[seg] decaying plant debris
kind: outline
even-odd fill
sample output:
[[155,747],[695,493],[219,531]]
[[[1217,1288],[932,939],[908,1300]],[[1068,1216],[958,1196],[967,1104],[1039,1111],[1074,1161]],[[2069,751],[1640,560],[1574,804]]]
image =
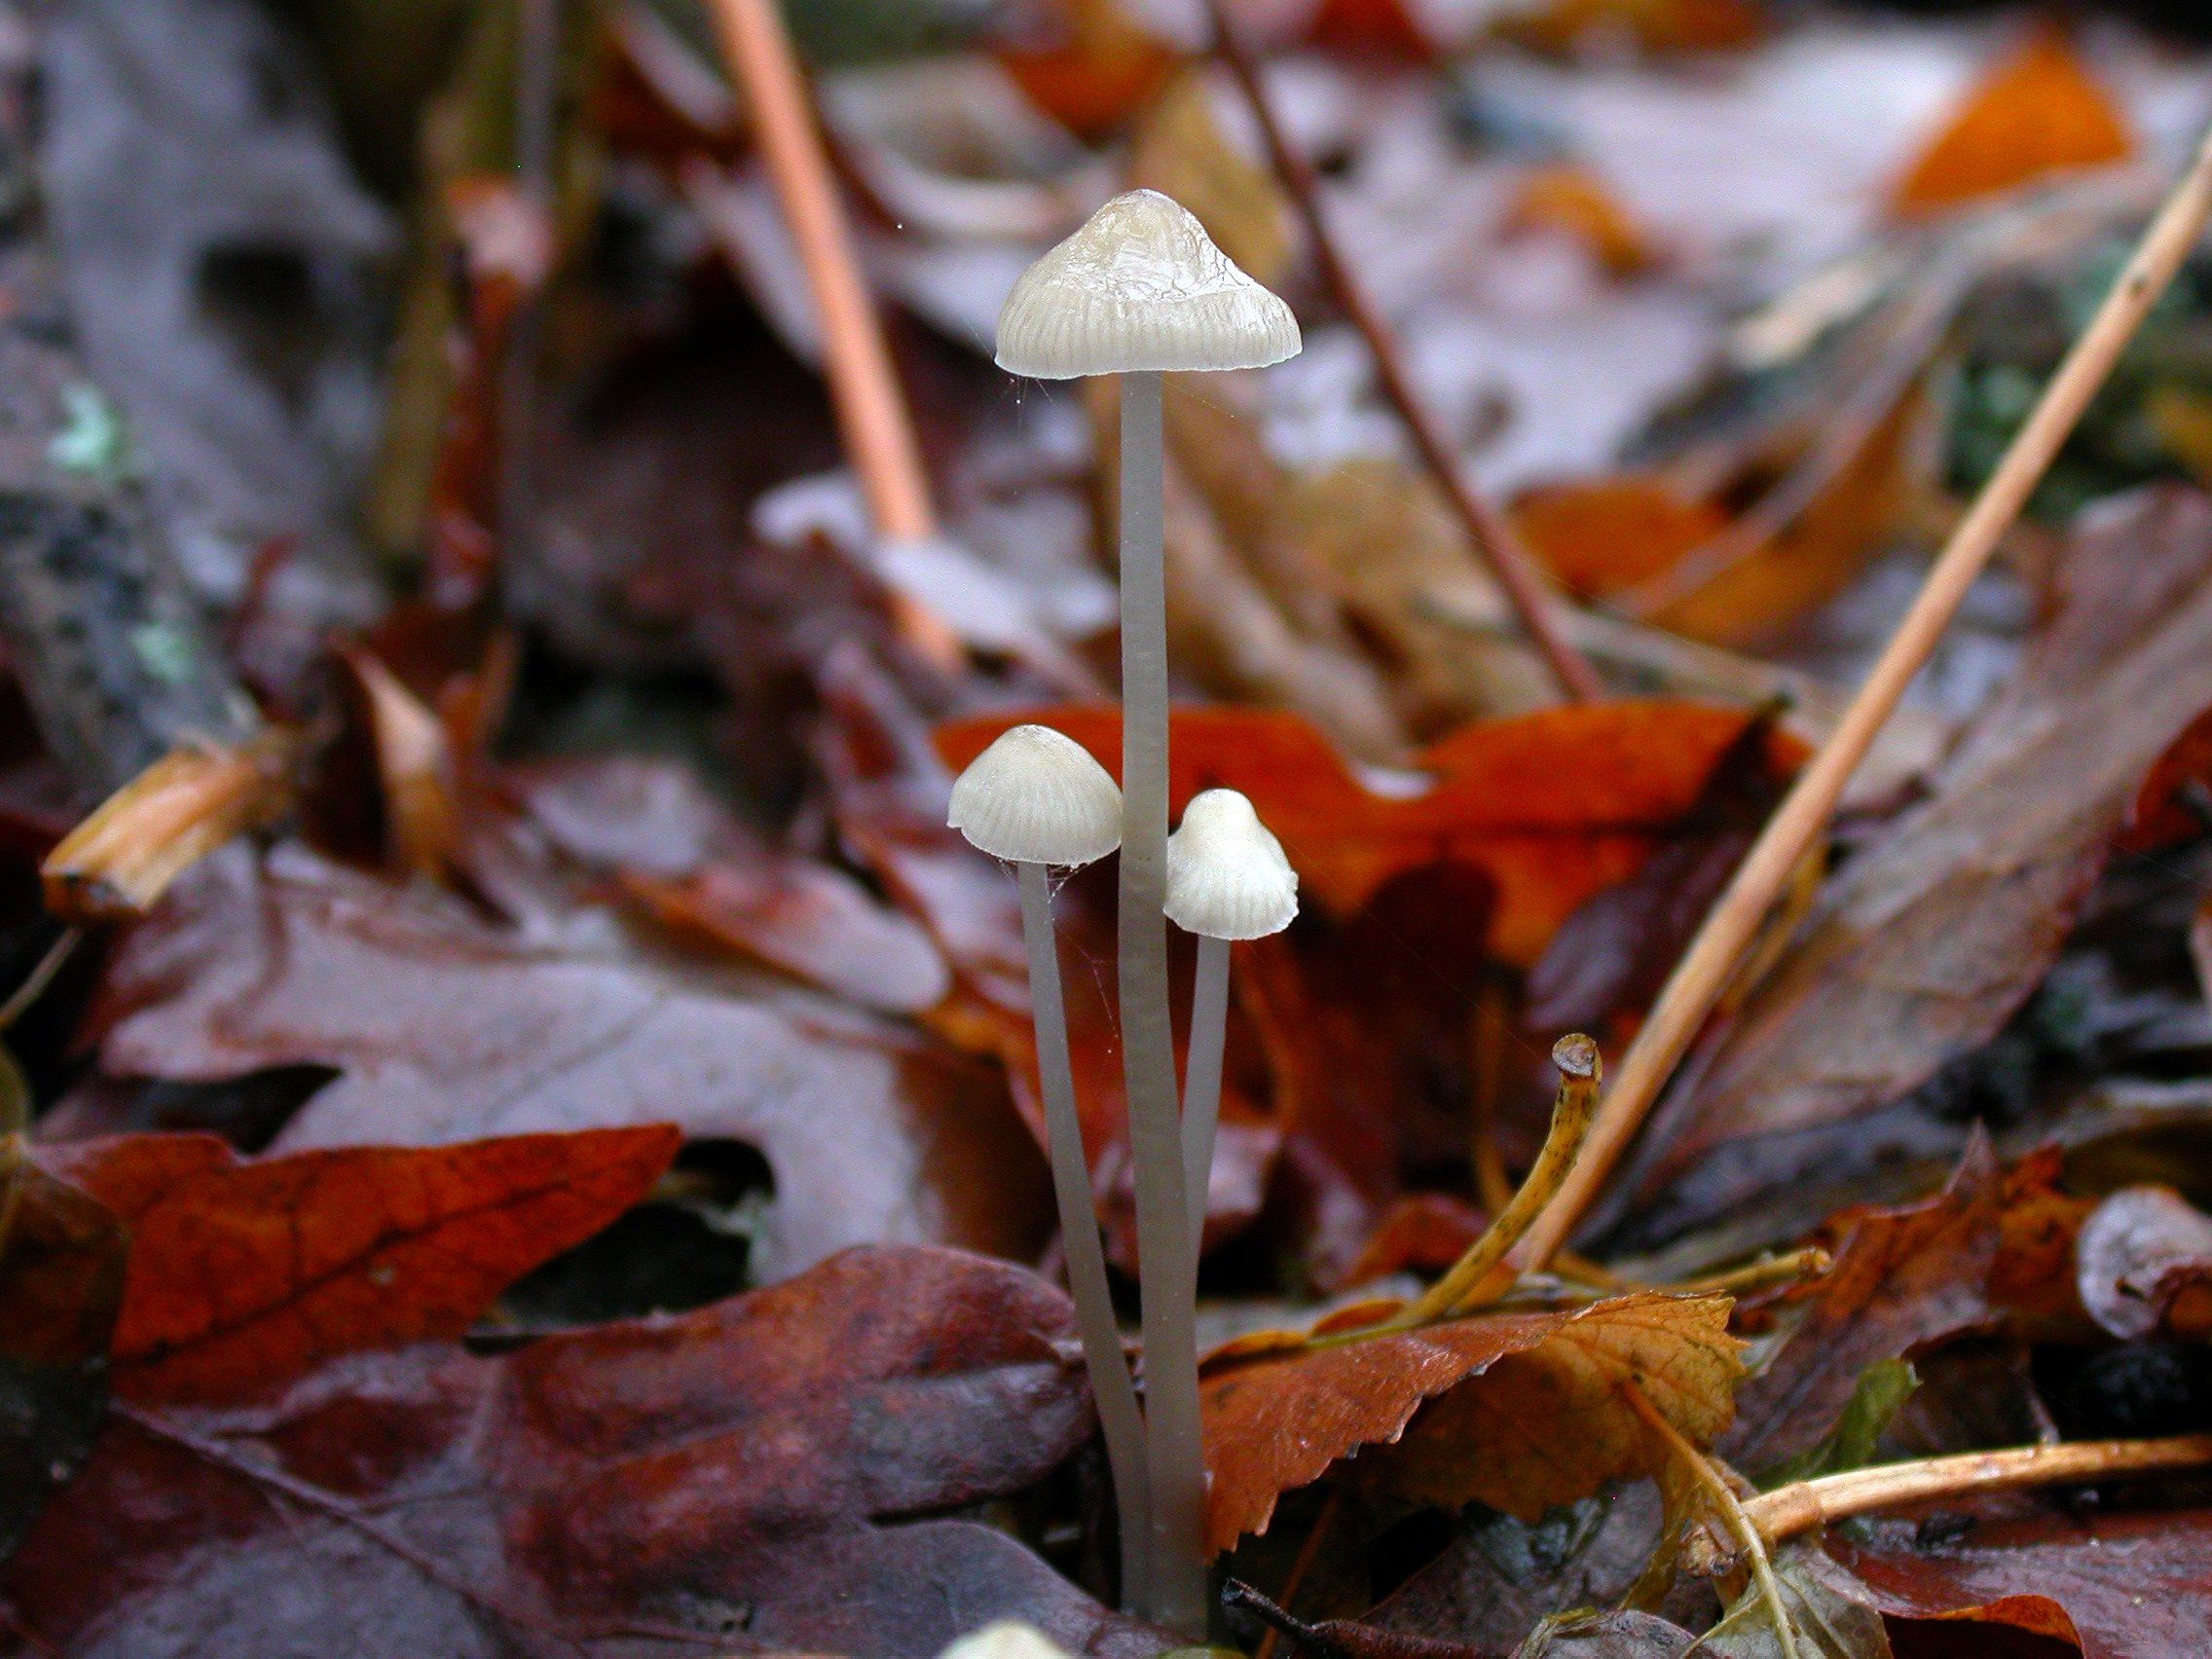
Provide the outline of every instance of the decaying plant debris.
[[[1333,1659],[2197,1655],[2212,1637],[2212,60],[2192,7],[1860,7],[1841,0],[1020,0],[0,1],[0,1654],[108,1656],[791,1654],[1021,1659],[1212,1650]],[[1000,302],[1053,248],[1031,297],[1089,281],[1126,331],[1002,339]],[[1221,300],[1227,335],[1191,335],[1177,282]]]

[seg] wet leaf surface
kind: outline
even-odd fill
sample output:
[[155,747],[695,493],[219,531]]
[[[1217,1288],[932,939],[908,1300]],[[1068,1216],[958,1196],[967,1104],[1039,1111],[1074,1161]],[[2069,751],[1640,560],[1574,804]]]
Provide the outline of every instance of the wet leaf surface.
[[116,1392],[131,1401],[222,1403],[252,1395],[344,1352],[461,1335],[500,1291],[535,1266],[598,1231],[642,1198],[678,1151],[680,1131],[664,1125],[503,1138],[423,1149],[350,1148],[243,1161],[214,1135],[133,1135],[43,1149],[47,1168],[93,1196],[129,1229],[133,1249],[112,1350]]
[[1016,1492],[1049,1474],[1090,1431],[1088,1394],[1064,1356],[1073,1326],[1065,1298],[1018,1269],[941,1249],[850,1251],[788,1283],[686,1314],[547,1338],[499,1359],[435,1344],[336,1361],[247,1406],[139,1411],[111,1424],[87,1474],[44,1517],[13,1566],[7,1588],[25,1626],[83,1654],[288,1653],[316,1631],[358,1654],[626,1653],[653,1636],[695,1643],[924,1656],[990,1616],[1022,1615],[1081,1652],[1149,1654],[1160,1640],[1088,1601],[1005,1534],[959,1519],[886,1523]]

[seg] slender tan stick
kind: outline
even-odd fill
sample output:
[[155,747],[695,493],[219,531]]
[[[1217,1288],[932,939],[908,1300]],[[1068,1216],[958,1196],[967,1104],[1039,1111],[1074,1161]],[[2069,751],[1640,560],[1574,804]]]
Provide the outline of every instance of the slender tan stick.
[[[878,314],[860,273],[849,231],[791,42],[774,0],[712,0],[721,45],[753,114],[756,134],[821,315],[826,367],[845,450],[862,482],[877,535],[887,542],[926,541],[937,534],[937,521],[913,428],[896,380]],[[954,670],[966,660],[961,645],[943,620],[908,595],[894,594],[898,621],[908,642],[939,666]]]
[[1702,925],[1633,1042],[1600,1109],[1582,1157],[1516,1254],[1521,1266],[1539,1266],[1566,1242],[1729,979],[1736,963],[1910,681],[2140,323],[2194,246],[2212,209],[2212,131],[2205,140],[2091,321],[2046,387],[2038,405],[1932,568],[1918,595],[1828,740],[1799,777]]
[[1523,626],[1569,701],[1603,701],[1604,684],[1589,662],[1562,633],[1536,564],[1515,527],[1463,478],[1457,461],[1413,386],[1387,325],[1341,255],[1323,216],[1311,168],[1287,141],[1250,55],[1237,35],[1222,0],[1207,0],[1218,49],[1249,101],[1275,169],[1306,224],[1322,276],[1336,299],[1367,342],[1382,390],[1408,431],[1422,461],[1508,598]]
[[1550,1129],[1540,1153],[1518,1193],[1444,1276],[1381,1328],[1405,1329],[1460,1312],[1493,1274],[1572,1167],[1591,1122],[1602,1075],[1602,1063],[1596,1042],[1576,1033],[1561,1039],[1554,1047],[1552,1058],[1563,1074]]
[[[1848,1517],[1933,1498],[2031,1486],[2094,1482],[2125,1476],[2212,1464],[2212,1435],[2203,1434],[2161,1439],[2062,1443],[1950,1456],[1859,1469],[1785,1485],[1745,1502],[1744,1511],[1768,1545]],[[1725,1569],[1734,1559],[1707,1532],[1698,1529],[1684,1542],[1684,1567],[1704,1576]]]
[[1776,1629],[1784,1659],[1796,1659],[1795,1634],[1773,1573],[1766,1545],[1746,1507],[1703,1453],[1684,1436],[1653,1406],[1634,1381],[1622,1383],[1622,1393],[1633,1410],[1668,1447],[1671,1453],[1687,1468],[1736,1532]]

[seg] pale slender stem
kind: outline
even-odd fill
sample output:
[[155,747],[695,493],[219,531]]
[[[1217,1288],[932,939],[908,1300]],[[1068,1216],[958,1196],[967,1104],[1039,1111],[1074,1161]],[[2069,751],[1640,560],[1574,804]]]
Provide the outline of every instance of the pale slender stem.
[[1230,941],[1200,935],[1198,939],[1183,1097],[1182,1125],[1185,1193],[1194,1253],[1202,1236],[1223,1074],[1231,951]]
[[2193,249],[2212,208],[2212,130],[2199,151],[1941,553],[1875,665],[1821,751],[1799,776],[1702,924],[1634,1040],[1602,1104],[1581,1160],[1524,1239],[1515,1259],[1523,1267],[1542,1266],[1567,1239],[1733,975],[1739,959],[1905,689],[1931,652],[1969,588],[2026,501],[2148,312]]
[[[2212,1464],[2212,1434],[2158,1439],[2065,1443],[1972,1453],[1863,1468],[1786,1485],[1746,1501],[1742,1508],[1763,1541],[1770,1545],[1835,1521],[1880,1509],[1940,1497],[2031,1486],[2101,1481],[2130,1475]],[[1684,1566],[1707,1576],[1726,1568],[1732,1558],[1705,1532],[1694,1529],[1684,1542]]]
[[1066,1263],[1084,1351],[1112,1470],[1121,1530],[1123,1605],[1132,1611],[1147,1603],[1151,1537],[1144,1424],[1122,1347],[1097,1225],[1094,1196],[1077,1108],[1046,866],[1027,862],[1017,866],[1041,1090]]
[[1195,1332],[1195,1268],[1183,1185],[1183,1159],[1169,1013],[1164,903],[1168,734],[1161,477],[1161,380],[1156,371],[1121,376],[1121,580],[1124,756],[1124,826],[1119,891],[1119,991],[1130,1140],[1135,1169],[1153,1539],[1150,1578],[1154,1619],[1198,1638],[1205,1629],[1204,1487]]

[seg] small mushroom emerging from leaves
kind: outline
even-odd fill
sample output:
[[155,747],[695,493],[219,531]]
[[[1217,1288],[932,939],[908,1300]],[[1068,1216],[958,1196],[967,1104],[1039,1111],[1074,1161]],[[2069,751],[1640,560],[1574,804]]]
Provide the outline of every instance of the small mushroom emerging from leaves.
[[1166,916],[1198,940],[1182,1123],[1186,1195],[1193,1238],[1201,1232],[1219,1105],[1226,1025],[1231,942],[1282,932],[1296,916],[1298,879],[1276,837],[1264,826],[1246,795],[1229,788],[1201,792],[1187,804],[1181,824],[1166,844]]
[[1014,1619],[1001,1619],[984,1626],[957,1640],[942,1650],[938,1659],[1072,1659],[1067,1651],[1033,1625]]
[[1124,1595],[1140,1594],[1146,1582],[1149,1491],[1143,1422],[1122,1348],[1096,1222],[1095,1201],[1077,1111],[1048,877],[1048,866],[1079,867],[1114,852],[1122,835],[1121,793],[1105,769],[1074,740],[1048,726],[1022,723],[1004,732],[959,775],[952,788],[947,822],[980,851],[1016,866],[1031,986],[1033,1023],[1050,1153],[1068,1270],[1087,1364],[1106,1439],[1122,1527]]
[[1163,896],[1167,811],[1167,683],[1162,530],[1161,372],[1262,367],[1284,360],[1302,349],[1298,324],[1286,305],[1235,266],[1185,208],[1158,191],[1138,190],[1117,197],[1029,269],[1014,285],[999,316],[997,361],[1012,373],[1055,380],[1112,373],[1121,377],[1120,544],[1124,803],[1119,906],[1119,988],[1131,1155],[1135,1174],[1146,1366],[1152,1532],[1149,1594],[1131,1604],[1195,1638],[1206,1625],[1205,1495],[1195,1337],[1196,1242],[1189,1228],[1168,999]]

